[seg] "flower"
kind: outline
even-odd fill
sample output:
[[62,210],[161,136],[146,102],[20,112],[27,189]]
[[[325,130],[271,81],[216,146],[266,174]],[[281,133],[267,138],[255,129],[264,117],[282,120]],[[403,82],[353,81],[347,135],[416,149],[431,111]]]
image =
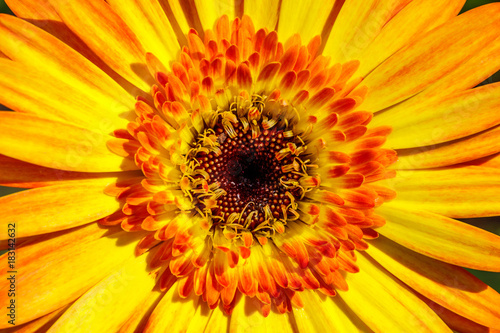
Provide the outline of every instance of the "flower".
[[93,0],[74,2],[51,0],[45,2],[7,1],[19,18],[3,15],[0,19],[1,90],[0,102],[17,111],[0,113],[1,184],[31,189],[1,198],[4,247],[12,250],[3,256],[1,306],[9,317],[0,326],[24,325],[31,330],[103,332],[268,331],[284,332],[363,331],[451,331],[476,332],[500,328],[499,294],[461,267],[500,272],[500,237],[454,219],[500,215],[498,135],[499,84],[475,87],[499,69],[499,4],[491,4],[456,16],[464,2],[404,1],[315,1],[219,1]]

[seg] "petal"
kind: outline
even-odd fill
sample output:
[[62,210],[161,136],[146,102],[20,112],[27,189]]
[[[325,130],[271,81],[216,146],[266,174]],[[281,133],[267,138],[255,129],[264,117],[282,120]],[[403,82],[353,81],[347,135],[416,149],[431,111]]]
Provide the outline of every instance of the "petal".
[[[4,211],[0,218],[0,224],[6,232],[8,224],[14,221],[18,224],[15,237],[24,237],[38,235],[71,228],[92,222],[111,214],[120,208],[120,204],[114,197],[104,194],[104,189],[108,184],[116,182],[117,178],[106,178],[97,180],[89,180],[46,187],[20,192],[6,196],[0,197],[0,210]],[[8,239],[7,234],[2,231],[0,235],[0,239]]]
[[319,293],[306,290],[300,293],[305,306],[301,309],[294,309],[293,313],[295,321],[300,332],[326,332],[330,331],[339,332],[368,332],[370,330],[361,319],[356,316],[340,297],[329,297]]
[[25,162],[2,155],[0,155],[0,185],[4,186],[26,188],[31,188],[62,184],[71,181],[78,182],[82,180],[108,178],[112,177],[127,176],[133,177],[138,176],[140,171],[108,173],[95,173],[73,172],[47,168]]
[[[453,165],[474,160],[500,152],[500,140],[498,140],[500,133],[500,127],[498,126],[483,132],[463,139],[442,144],[428,146],[403,150],[398,151],[398,162],[392,166],[399,169],[412,169],[433,168]],[[438,135],[442,135],[439,127],[435,129]]]
[[227,315],[222,311],[221,312],[219,308],[218,311],[212,311],[212,313],[204,331],[202,332],[207,333],[212,333],[227,332],[229,323],[228,324],[229,319]]
[[386,145],[393,149],[399,149],[426,146],[462,138],[482,131],[500,124],[500,114],[498,110],[500,106],[500,99],[496,97],[500,95],[500,83],[487,85],[470,90],[455,93],[444,97],[440,96],[413,108],[400,109],[396,111],[392,110],[376,114],[372,125],[376,127],[385,124],[390,124],[393,129],[392,133],[387,137]]
[[450,217],[459,218],[482,217],[500,215],[500,202],[499,198],[500,192],[500,170],[484,167],[470,166],[457,168],[446,168],[434,170],[412,170],[398,171],[396,178],[386,181],[397,193],[397,197],[392,201],[406,207],[414,207]]
[[[98,127],[109,132],[126,126],[128,117],[132,116],[133,103],[129,107],[109,96],[93,93],[92,89],[80,89],[78,85],[70,86],[63,78],[59,79],[37,68],[31,68],[20,63],[5,59],[0,59],[0,89],[5,92],[0,97],[0,102],[12,109],[19,112],[32,114],[42,118],[57,120],[86,127]],[[67,81],[72,81],[70,76]],[[46,82],[51,81],[49,86]],[[82,82],[81,86],[86,84]]]
[[47,332],[116,332],[133,313],[137,305],[145,300],[150,294],[155,285],[155,274],[150,274],[147,270],[148,263],[147,262],[148,255],[143,255],[128,261],[121,267],[94,286],[77,300],[59,319]]
[[402,0],[398,1],[349,1],[344,5],[334,26],[332,37],[326,44],[325,53],[332,56],[334,61],[343,63],[355,59],[360,60],[360,67],[355,75],[365,76],[372,70],[389,57],[421,34],[431,30],[457,15],[465,2],[464,0],[437,1],[431,0],[417,0],[411,1]]
[[65,0],[48,0],[68,27],[79,37],[107,64],[114,70],[139,88],[148,92],[154,79],[150,76],[145,64],[145,52],[139,40],[122,19],[110,8],[108,4],[101,0],[94,0],[74,2],[69,2]]
[[[16,323],[21,324],[49,313],[73,301],[83,293],[113,271],[129,258],[133,256],[136,243],[143,234],[139,233],[128,233],[120,231],[109,237],[101,237],[106,234],[110,235],[114,233],[95,224],[90,225],[59,234],[59,236],[46,239],[42,238],[39,242],[16,248],[16,265],[18,269],[16,277],[16,294],[18,309],[16,316]],[[0,297],[0,304],[3,309],[9,301],[7,292],[1,292]],[[8,289],[9,280],[3,279],[0,283],[0,289]],[[3,265],[0,269],[1,276],[7,276],[7,265]],[[0,323],[0,328],[8,327],[6,320]],[[120,239],[120,247],[115,243]],[[119,229],[113,229],[115,233]]]
[[78,37],[63,22],[53,6],[46,1],[40,1],[34,2],[30,0],[7,0],[9,7],[17,16],[46,31],[65,43],[91,61],[123,85],[127,85],[124,79],[120,77],[112,70]]
[[375,112],[381,110],[404,100],[420,92],[430,84],[440,79],[461,63],[468,60],[474,53],[484,48],[490,47],[491,42],[498,37],[497,31],[500,27],[500,21],[495,19],[500,13],[500,4],[489,4],[469,11],[457,17],[425,34],[419,39],[402,49],[388,59],[367,76],[363,83],[370,90],[363,104],[363,109]]
[[500,69],[500,57],[498,57],[500,50],[500,36],[485,47],[470,54],[469,58],[458,64],[449,72],[438,80],[426,86],[423,91],[412,97],[390,108],[391,111],[402,109],[414,108],[422,103],[426,103],[429,99],[439,96],[446,96],[452,93],[473,88],[486,80]]
[[286,41],[287,39],[295,34],[300,34],[301,39],[307,44],[314,36],[321,35],[324,26],[329,16],[332,9],[337,1],[335,0],[313,1],[304,1],[282,0],[280,8],[280,18],[278,24],[279,37],[281,41]]
[[33,333],[40,332],[49,327],[68,309],[69,305],[67,305],[46,315],[45,315],[30,322],[22,325],[16,325],[10,329],[4,330],[5,333]]
[[135,99],[105,73],[80,54],[50,34],[25,21],[10,15],[0,15],[0,31],[5,38],[0,46],[0,50],[11,59],[30,67],[40,67],[38,63],[44,63],[42,70],[76,88],[85,92],[90,96],[96,95],[100,98],[108,98],[107,104],[113,100],[117,103],[121,103],[132,108],[135,103]]
[[480,270],[493,271],[500,271],[500,236],[483,230],[462,222],[429,212],[417,210],[411,206],[402,205],[393,201],[383,205],[377,208],[377,213],[386,219],[387,223],[383,227],[376,229],[379,233],[396,242],[412,250],[433,258],[456,265]]
[[[192,293],[188,298],[184,299],[179,296],[177,282],[166,292],[166,293],[154,310],[148,321],[144,331],[145,333],[156,332],[165,332],[169,331],[174,332],[182,332],[186,330],[195,313],[200,298]],[[182,317],[182,321],[178,319]]]
[[330,37],[326,43],[325,47],[324,54],[332,57],[335,62],[343,63],[349,60],[356,59],[358,54],[363,50],[376,35],[388,20],[407,5],[412,0],[392,0],[383,2],[372,0],[355,0],[344,3],[333,26]]
[[145,326],[148,318],[159,302],[164,295],[164,293],[159,290],[155,289],[151,291],[144,301],[136,303],[136,307],[134,311],[119,330],[118,333],[139,332],[143,332]]
[[294,332],[290,321],[289,314],[283,314],[272,311],[269,313],[267,317],[264,317],[261,311],[262,304],[258,299],[244,296],[237,300],[233,311],[230,317],[228,333],[260,332],[265,333],[284,332],[282,333]]
[[107,1],[111,7],[127,24],[141,42],[147,52],[150,52],[167,64],[171,61],[176,59],[177,54],[180,49],[177,39],[170,23],[161,6],[157,0],[111,0]]
[[473,321],[467,319],[435,303],[421,295],[419,296],[433,311],[437,313],[442,320],[452,329],[457,332],[464,333],[498,333],[499,331],[495,329],[491,329],[487,327],[480,325]]
[[237,16],[236,13],[235,8],[238,1],[230,0],[207,1],[203,0],[194,0],[199,18],[203,27],[203,31],[207,29],[212,29],[217,19],[226,14],[231,20]]
[[[251,17],[256,29],[265,28],[271,31],[276,28],[276,24],[278,20],[279,14],[279,0],[248,0],[244,2],[244,13]],[[264,11],[263,8],[267,8]]]
[[500,328],[500,309],[490,306],[494,304],[500,304],[500,295],[493,289],[482,282],[464,269],[429,258],[400,246],[384,237],[370,241],[370,247],[366,252],[386,269],[402,281],[415,290],[430,299],[460,315],[478,323],[489,327]]
[[360,268],[360,272],[353,274],[348,274],[346,279],[350,290],[343,292],[339,290],[339,295],[352,310],[375,332],[398,332],[403,327],[409,331],[428,332],[452,332],[427,305],[420,300],[403,284],[389,275],[386,271],[371,260],[361,254],[356,258]]
[[0,112],[0,139],[2,143],[0,153],[27,162],[51,168],[71,171],[94,172],[108,172],[137,169],[134,162],[123,158],[109,151],[105,142],[113,137],[109,135],[58,122],[48,120],[13,112]]

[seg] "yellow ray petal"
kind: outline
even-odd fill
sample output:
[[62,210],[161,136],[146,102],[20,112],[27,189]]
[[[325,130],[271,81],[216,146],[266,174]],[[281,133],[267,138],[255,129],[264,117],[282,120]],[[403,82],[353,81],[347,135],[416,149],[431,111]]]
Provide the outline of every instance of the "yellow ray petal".
[[267,317],[263,316],[260,310],[262,305],[257,299],[244,296],[235,301],[237,302],[229,320],[229,333],[260,332],[265,333],[284,332],[282,333],[294,332],[288,314],[282,314],[272,311],[271,311]]
[[500,69],[500,57],[498,57],[500,50],[500,37],[498,37],[482,49],[478,50],[474,53],[470,55],[470,58],[458,64],[449,72],[437,81],[426,86],[425,89],[418,94],[390,108],[391,111],[408,109],[413,108],[435,97],[442,96],[446,96],[452,93],[472,88],[486,80]]
[[106,178],[97,180],[83,180],[77,183],[73,183],[51,186],[20,192],[6,196],[0,197],[0,208],[3,212],[0,218],[0,224],[5,231],[0,231],[0,239],[8,239],[7,230],[7,224],[15,222],[17,226],[16,237],[27,237],[67,229],[89,223],[109,215],[119,209],[120,205],[116,198],[104,194],[103,189],[109,184],[114,182],[117,178]]
[[[354,43],[343,48],[348,50],[351,57],[344,61],[355,59],[360,60],[360,67],[355,75],[365,76],[372,70],[389,57],[401,48],[410,43],[420,35],[444,23],[459,13],[466,0],[433,1],[435,0],[415,0],[410,2],[402,9],[393,16],[389,17],[389,21],[382,20],[374,22],[376,19],[372,12],[370,15],[371,21],[365,23],[363,27],[356,29],[351,27],[351,29],[356,31],[357,38]],[[380,31],[376,30],[372,25],[381,24]],[[371,43],[367,46],[362,45],[368,41]]]
[[[202,27],[194,1],[176,0],[164,0],[160,2],[160,3],[166,14],[171,24],[175,30],[179,39],[182,35],[187,33],[190,28],[194,28],[199,32],[205,31]],[[187,45],[187,39],[185,39],[182,45]]]
[[146,52],[150,52],[160,59],[167,65],[171,60],[175,60],[180,48],[174,32],[170,23],[161,6],[157,0],[128,0],[126,1],[114,0],[107,1],[113,9],[127,24],[136,35],[143,45]]
[[456,218],[463,218],[495,216],[500,214],[500,202],[499,198],[500,170],[474,166],[449,168],[429,170],[401,170],[397,172],[397,177],[386,182],[398,193],[393,202],[401,206],[412,207]]
[[363,103],[363,109],[375,112],[381,110],[404,100],[418,93],[430,84],[438,80],[453,70],[458,65],[467,60],[477,51],[489,47],[490,43],[498,37],[497,31],[500,27],[500,21],[495,19],[500,13],[500,4],[489,4],[469,11],[430,31],[414,42],[400,50],[369,74],[363,82],[368,88],[370,92]]
[[180,297],[178,291],[177,283],[175,283],[166,293],[154,310],[149,319],[144,330],[145,333],[158,332],[165,332],[169,331],[174,332],[182,332],[186,331],[195,313],[200,298],[193,293],[185,299]]
[[[114,234],[107,229],[100,227],[96,224],[91,224],[45,240],[29,245],[24,246],[16,249],[16,266],[18,270],[16,275],[17,323],[21,324],[49,313],[73,301],[83,293],[113,271],[129,258],[133,256],[135,245],[144,233],[128,233],[120,231]],[[0,308],[5,309],[9,300],[8,296],[9,282],[6,278],[0,281]],[[2,265],[0,272],[1,276],[7,276],[7,265]],[[6,321],[1,321],[0,328],[5,328],[9,325]],[[5,313],[3,309],[1,315],[5,318]],[[121,246],[117,246],[118,239]],[[1,260],[4,262],[5,254]],[[101,238],[105,234],[109,235]]]
[[27,162],[47,167],[70,171],[97,172],[108,172],[137,169],[134,162],[116,155],[108,150],[105,142],[112,138],[105,133],[93,131],[70,125],[13,112],[0,112],[0,140],[3,144],[0,148],[0,153]]
[[235,0],[222,0],[216,1],[194,0],[196,7],[201,23],[203,27],[203,31],[207,29],[212,29],[217,19],[226,14],[231,21],[237,15],[235,10],[238,3],[239,5],[239,1]]
[[298,328],[300,332],[325,332],[329,331],[340,332],[370,332],[370,329],[365,325],[361,319],[356,316],[340,297],[328,297],[318,292],[306,291],[299,293],[304,303],[304,308],[300,309],[294,309],[293,313]]
[[386,142],[387,147],[394,149],[400,149],[426,146],[458,139],[483,131],[500,123],[500,114],[498,110],[500,106],[500,100],[495,97],[500,95],[500,83],[483,86],[462,92],[458,92],[447,96],[440,96],[423,103],[419,106],[411,107],[405,109],[389,110],[376,114],[371,125],[376,127],[389,124],[393,129]]
[[140,171],[107,173],[95,173],[73,172],[47,168],[25,162],[2,155],[0,155],[0,185],[12,187],[33,188],[52,185],[56,185],[73,181],[78,182],[82,180],[108,178],[113,177],[126,176],[135,177],[140,175]]
[[479,159],[468,162],[467,165],[474,165],[493,168],[500,169],[500,153],[497,153],[497,154],[484,157],[484,158]]
[[244,13],[249,16],[252,20],[257,30],[262,28],[266,28],[270,30],[274,30],[279,16],[279,1],[275,0],[268,1],[266,0],[248,0],[244,2]]
[[105,73],[80,54],[50,34],[25,21],[10,15],[0,15],[0,31],[5,38],[1,45],[0,50],[13,60],[21,63],[29,67],[40,67],[39,63],[43,63],[43,71],[65,82],[92,97],[99,99],[105,99],[108,104],[112,102],[121,103],[130,108],[135,104],[135,99],[131,96]]
[[491,329],[487,327],[465,318],[451,311],[428,299],[421,295],[418,297],[423,300],[433,311],[437,313],[440,318],[452,329],[457,332],[464,333],[496,333],[500,332],[500,331],[495,329]]
[[299,34],[303,42],[307,44],[311,38],[317,35],[321,35],[324,26],[336,1],[337,0],[315,1],[304,1],[284,0],[281,2],[280,13],[280,18],[278,24],[279,37],[281,41],[285,41],[294,34]]
[[[418,169],[444,167],[474,160],[500,152],[500,140],[498,140],[500,133],[500,127],[497,126],[481,133],[458,140],[441,144],[402,150],[398,150],[398,161],[392,167],[399,169]],[[441,128],[436,128],[438,134]]]
[[145,64],[145,52],[143,47],[137,37],[120,17],[112,10],[108,4],[100,0],[96,0],[73,2],[69,2],[65,0],[47,0],[55,9],[66,25],[77,35],[107,64],[114,70],[140,89],[148,92],[154,79],[150,76]]
[[152,290],[143,302],[136,303],[136,307],[133,313],[129,317],[123,325],[118,331],[118,333],[139,332],[143,331],[148,319],[150,315],[156,307],[158,303],[165,294],[159,290],[154,289],[156,290]]
[[343,292],[339,292],[339,295],[354,312],[375,332],[398,332],[403,328],[409,332],[452,332],[427,305],[420,300],[403,284],[391,276],[380,266],[360,253],[357,260],[360,267],[360,273],[348,274],[346,279],[350,290]]
[[403,9],[412,0],[394,0],[386,1],[364,0],[355,0],[353,1],[348,1],[342,6],[334,25],[329,38],[325,45],[324,54],[332,57],[334,61],[342,63],[354,59],[364,50],[377,35],[385,24],[388,21],[399,11]]
[[12,11],[17,16],[25,19],[40,20],[60,20],[56,12],[50,4],[45,1],[41,1],[33,2],[29,0],[5,0],[5,2]]
[[118,269],[94,286],[76,301],[57,321],[48,331],[52,333],[59,332],[117,332],[119,329],[133,313],[137,305],[146,299],[155,285],[155,275],[148,272],[147,254],[126,261],[123,266]]
[[[0,59],[0,70],[2,74],[0,78],[0,87],[5,93],[0,96],[1,103],[16,111],[35,115],[42,118],[58,120],[73,124],[105,130],[110,133],[115,129],[124,127],[127,123],[126,117],[130,117],[132,108],[119,102],[108,96],[100,95],[95,95],[90,91],[81,90],[76,86],[72,86],[64,81],[38,69],[34,68],[6,59]],[[46,82],[50,80],[50,86]]]
[[402,281],[421,294],[443,306],[465,317],[483,325],[500,329],[500,309],[490,306],[494,304],[500,304],[500,295],[493,289],[482,282],[464,269],[429,258],[400,246],[384,237],[370,241],[370,247],[366,252],[386,269]]
[[429,212],[419,210],[417,205],[406,205],[393,201],[383,205],[377,209],[377,213],[385,218],[387,223],[377,231],[388,238],[412,250],[436,259],[460,266],[487,271],[500,271],[500,237],[494,234],[459,221]]
[[45,332],[69,307],[68,305],[61,308],[41,317],[30,322],[22,325],[17,325],[12,328],[2,331],[5,333],[28,333]]
[[[186,333],[195,333],[204,332],[209,320],[210,320],[211,316],[214,311],[210,309],[206,302],[200,301],[197,308],[195,313],[187,329]],[[220,311],[220,309],[216,309],[215,311]]]
[[204,331],[204,333],[211,333],[228,332],[229,328],[229,318],[224,312],[219,309],[216,309],[216,311],[212,311],[212,313]]

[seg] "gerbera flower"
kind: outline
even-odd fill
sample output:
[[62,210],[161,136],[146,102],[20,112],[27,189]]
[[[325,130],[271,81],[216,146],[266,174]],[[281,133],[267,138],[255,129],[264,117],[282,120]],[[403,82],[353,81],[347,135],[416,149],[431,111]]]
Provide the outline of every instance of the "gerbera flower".
[[465,1],[196,1],[121,0],[51,1],[6,1],[17,16],[0,15],[0,102],[17,112],[0,112],[1,184],[31,189],[1,198],[3,248],[9,248],[8,238],[16,236],[16,244],[2,259],[0,305],[5,312],[0,328],[20,325],[25,331],[82,332],[319,332],[332,331],[481,332],[500,328],[500,295],[461,267],[500,272],[500,237],[454,219],[500,215],[499,84],[475,87],[500,68],[500,4],[487,5],[457,16]]

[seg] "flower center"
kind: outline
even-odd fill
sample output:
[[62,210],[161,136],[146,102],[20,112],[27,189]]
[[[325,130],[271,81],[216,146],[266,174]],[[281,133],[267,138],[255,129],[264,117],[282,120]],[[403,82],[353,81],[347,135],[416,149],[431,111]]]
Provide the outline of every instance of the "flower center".
[[260,223],[264,222],[269,214],[278,219],[284,219],[283,211],[291,202],[290,195],[296,198],[300,195],[296,189],[289,190],[283,183],[299,179],[300,175],[286,172],[286,165],[294,162],[291,156],[278,160],[279,152],[286,147],[287,143],[293,142],[293,138],[284,138],[282,130],[264,130],[258,137],[253,138],[250,131],[245,130],[241,122],[233,126],[233,131],[230,137],[220,124],[214,129],[218,136],[220,155],[213,153],[198,153],[195,157],[201,164],[196,170],[202,170],[208,173],[210,181],[217,184],[225,192],[217,198],[216,207],[212,211],[213,216],[220,216],[222,220],[228,220],[231,215],[238,217],[239,222],[251,229]]

